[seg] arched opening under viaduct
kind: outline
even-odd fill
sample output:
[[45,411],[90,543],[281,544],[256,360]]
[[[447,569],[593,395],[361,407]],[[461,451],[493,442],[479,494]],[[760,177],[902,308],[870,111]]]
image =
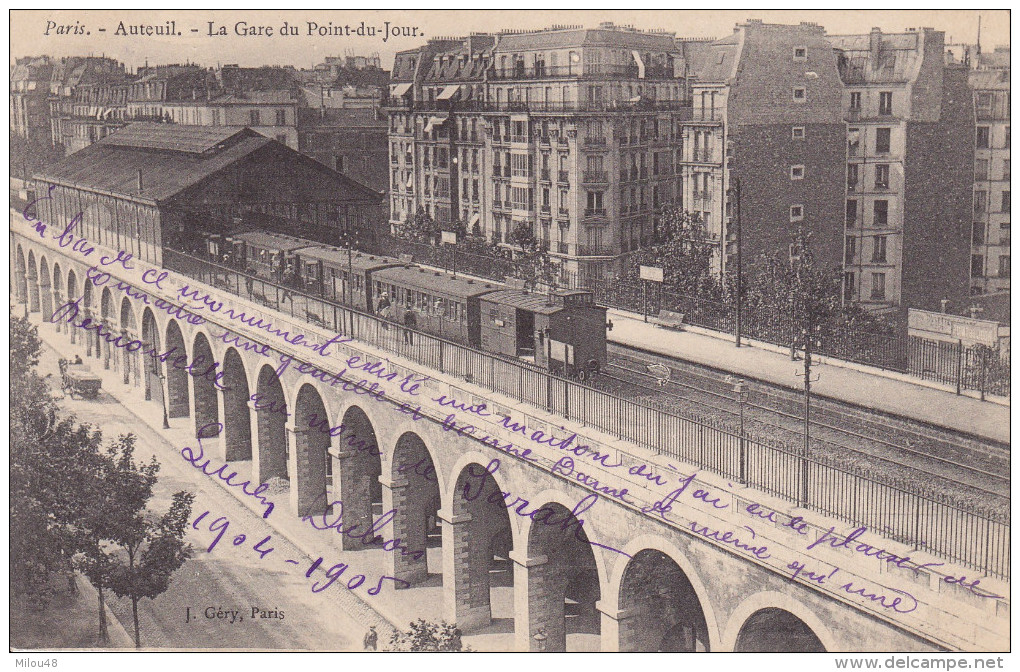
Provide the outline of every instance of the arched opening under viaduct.
[[738,635],[735,647],[735,652],[826,652],[825,648],[816,634],[803,620],[788,611],[777,608],[764,608],[752,614],[743,625]]

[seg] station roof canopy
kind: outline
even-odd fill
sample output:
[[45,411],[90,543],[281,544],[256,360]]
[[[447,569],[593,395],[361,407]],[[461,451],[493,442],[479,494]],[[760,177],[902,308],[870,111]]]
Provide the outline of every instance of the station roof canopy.
[[36,177],[42,181],[138,202],[159,205],[172,201],[189,206],[232,201],[242,194],[250,201],[267,202],[341,203],[355,201],[379,201],[381,194],[286,146],[245,127],[202,127],[152,123],[136,123],[126,127],[42,170]]

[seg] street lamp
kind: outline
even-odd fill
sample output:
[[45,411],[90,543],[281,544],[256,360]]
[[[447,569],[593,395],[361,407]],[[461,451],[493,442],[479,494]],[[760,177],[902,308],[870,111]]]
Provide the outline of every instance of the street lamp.
[[168,420],[167,403],[166,397],[168,393],[168,386],[164,386],[164,381],[167,379],[161,367],[157,372],[160,381],[161,391],[160,397],[161,397],[163,416],[163,429],[170,429],[170,425]]
[[744,409],[749,397],[749,389],[747,383],[742,378],[735,382],[733,390],[736,395],[739,409],[739,463],[738,480],[742,483],[746,483],[746,456],[745,433],[745,418]]

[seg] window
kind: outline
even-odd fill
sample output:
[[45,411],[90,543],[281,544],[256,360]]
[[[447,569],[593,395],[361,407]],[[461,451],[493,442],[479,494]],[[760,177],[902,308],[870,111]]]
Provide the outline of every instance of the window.
[[276,109],[275,113],[276,117],[276,125],[281,126],[286,124],[286,113],[285,109]]
[[971,262],[971,273],[972,277],[981,277],[984,275],[983,264],[983,255],[972,255]]
[[879,97],[879,114],[885,116],[892,115],[892,109],[893,105],[892,92],[880,92]]
[[850,110],[861,110],[861,92],[850,92]]
[[979,149],[988,149],[990,145],[990,128],[985,126],[977,127],[976,147]]
[[855,191],[859,180],[859,164],[849,164],[847,167],[847,187],[848,191]]
[[855,200],[847,200],[846,205],[846,226],[851,229],[856,223],[858,215],[858,202]]
[[793,54],[794,60],[807,60],[806,48],[802,47],[796,47]]
[[598,191],[589,191],[587,194],[587,209],[591,214],[602,213],[604,212],[604,192]]
[[845,241],[845,264],[853,264],[856,256],[856,239],[852,236],[846,236]]
[[848,156],[857,156],[859,151],[860,143],[860,128],[848,128]]
[[805,170],[803,165],[795,165],[790,167],[790,180],[802,180],[804,177],[804,170]]
[[891,146],[891,129],[881,127],[876,129],[876,143],[875,148],[877,153],[889,153]]
[[885,273],[872,273],[871,276],[872,280],[871,295],[871,300],[885,300],[886,293],[885,286]]
[[1000,224],[999,237],[999,245],[1010,245],[1011,239],[1011,235],[1010,222],[1004,222]]
[[975,180],[983,181],[988,179],[988,173],[989,161],[986,159],[977,159],[975,162]]
[[793,87],[793,98],[794,102],[802,103],[806,101],[806,89],[803,87]]
[[1003,180],[1009,181],[1011,178],[1011,174],[1010,159],[1005,159],[1003,162]]
[[1011,198],[1010,194],[1011,192],[1007,190],[1002,192],[1001,197],[1001,212],[1008,213],[1010,210],[1010,202]]
[[796,126],[792,128],[792,139],[797,140],[805,138],[805,128]]
[[790,206],[790,222],[802,221],[804,217],[803,210],[803,205],[797,205]]
[[878,189],[889,189],[889,184],[890,166],[887,164],[877,164],[875,167],[875,187]]
[[875,200],[873,208],[873,226],[888,226],[888,201],[884,200]]
[[887,236],[875,236],[873,245],[872,262],[886,262],[887,258]]
[[974,210],[975,214],[982,214],[987,211],[988,195],[986,191],[976,191],[974,194]]
[[998,276],[1001,278],[1010,278],[1010,256],[999,256],[999,265]]
[[984,237],[985,227],[983,222],[973,222],[972,229],[972,244],[979,245],[984,243]]
[[254,126],[260,125],[260,111],[256,109],[249,110],[250,116],[250,124]]
[[1004,148],[1010,148],[1010,126],[1006,126],[1004,136]]
[[855,291],[855,274],[852,272],[844,272],[844,301],[851,301],[854,299]]

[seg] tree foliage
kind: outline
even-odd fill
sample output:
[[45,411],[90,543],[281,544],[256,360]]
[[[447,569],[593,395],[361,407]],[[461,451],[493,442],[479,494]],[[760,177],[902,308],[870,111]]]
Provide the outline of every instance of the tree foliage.
[[440,235],[440,226],[423,207],[419,207],[413,215],[409,214],[405,221],[397,225],[395,233],[397,237],[420,243],[434,244]]
[[10,150],[10,174],[24,179],[29,179],[43,168],[63,158],[65,154],[64,147],[27,139],[12,132],[9,134]]
[[663,209],[656,238],[653,244],[632,257],[634,262],[629,274],[636,277],[639,265],[663,267],[663,278],[665,289],[687,295],[718,299],[722,290],[720,282],[712,270],[712,259],[718,246],[710,241],[700,215],[690,213],[675,205],[669,205]]
[[438,623],[428,622],[421,618],[411,623],[408,631],[394,631],[391,636],[389,650],[404,652],[451,652],[470,651],[470,648],[464,648],[461,639],[461,632],[455,624],[450,624],[443,620]]

